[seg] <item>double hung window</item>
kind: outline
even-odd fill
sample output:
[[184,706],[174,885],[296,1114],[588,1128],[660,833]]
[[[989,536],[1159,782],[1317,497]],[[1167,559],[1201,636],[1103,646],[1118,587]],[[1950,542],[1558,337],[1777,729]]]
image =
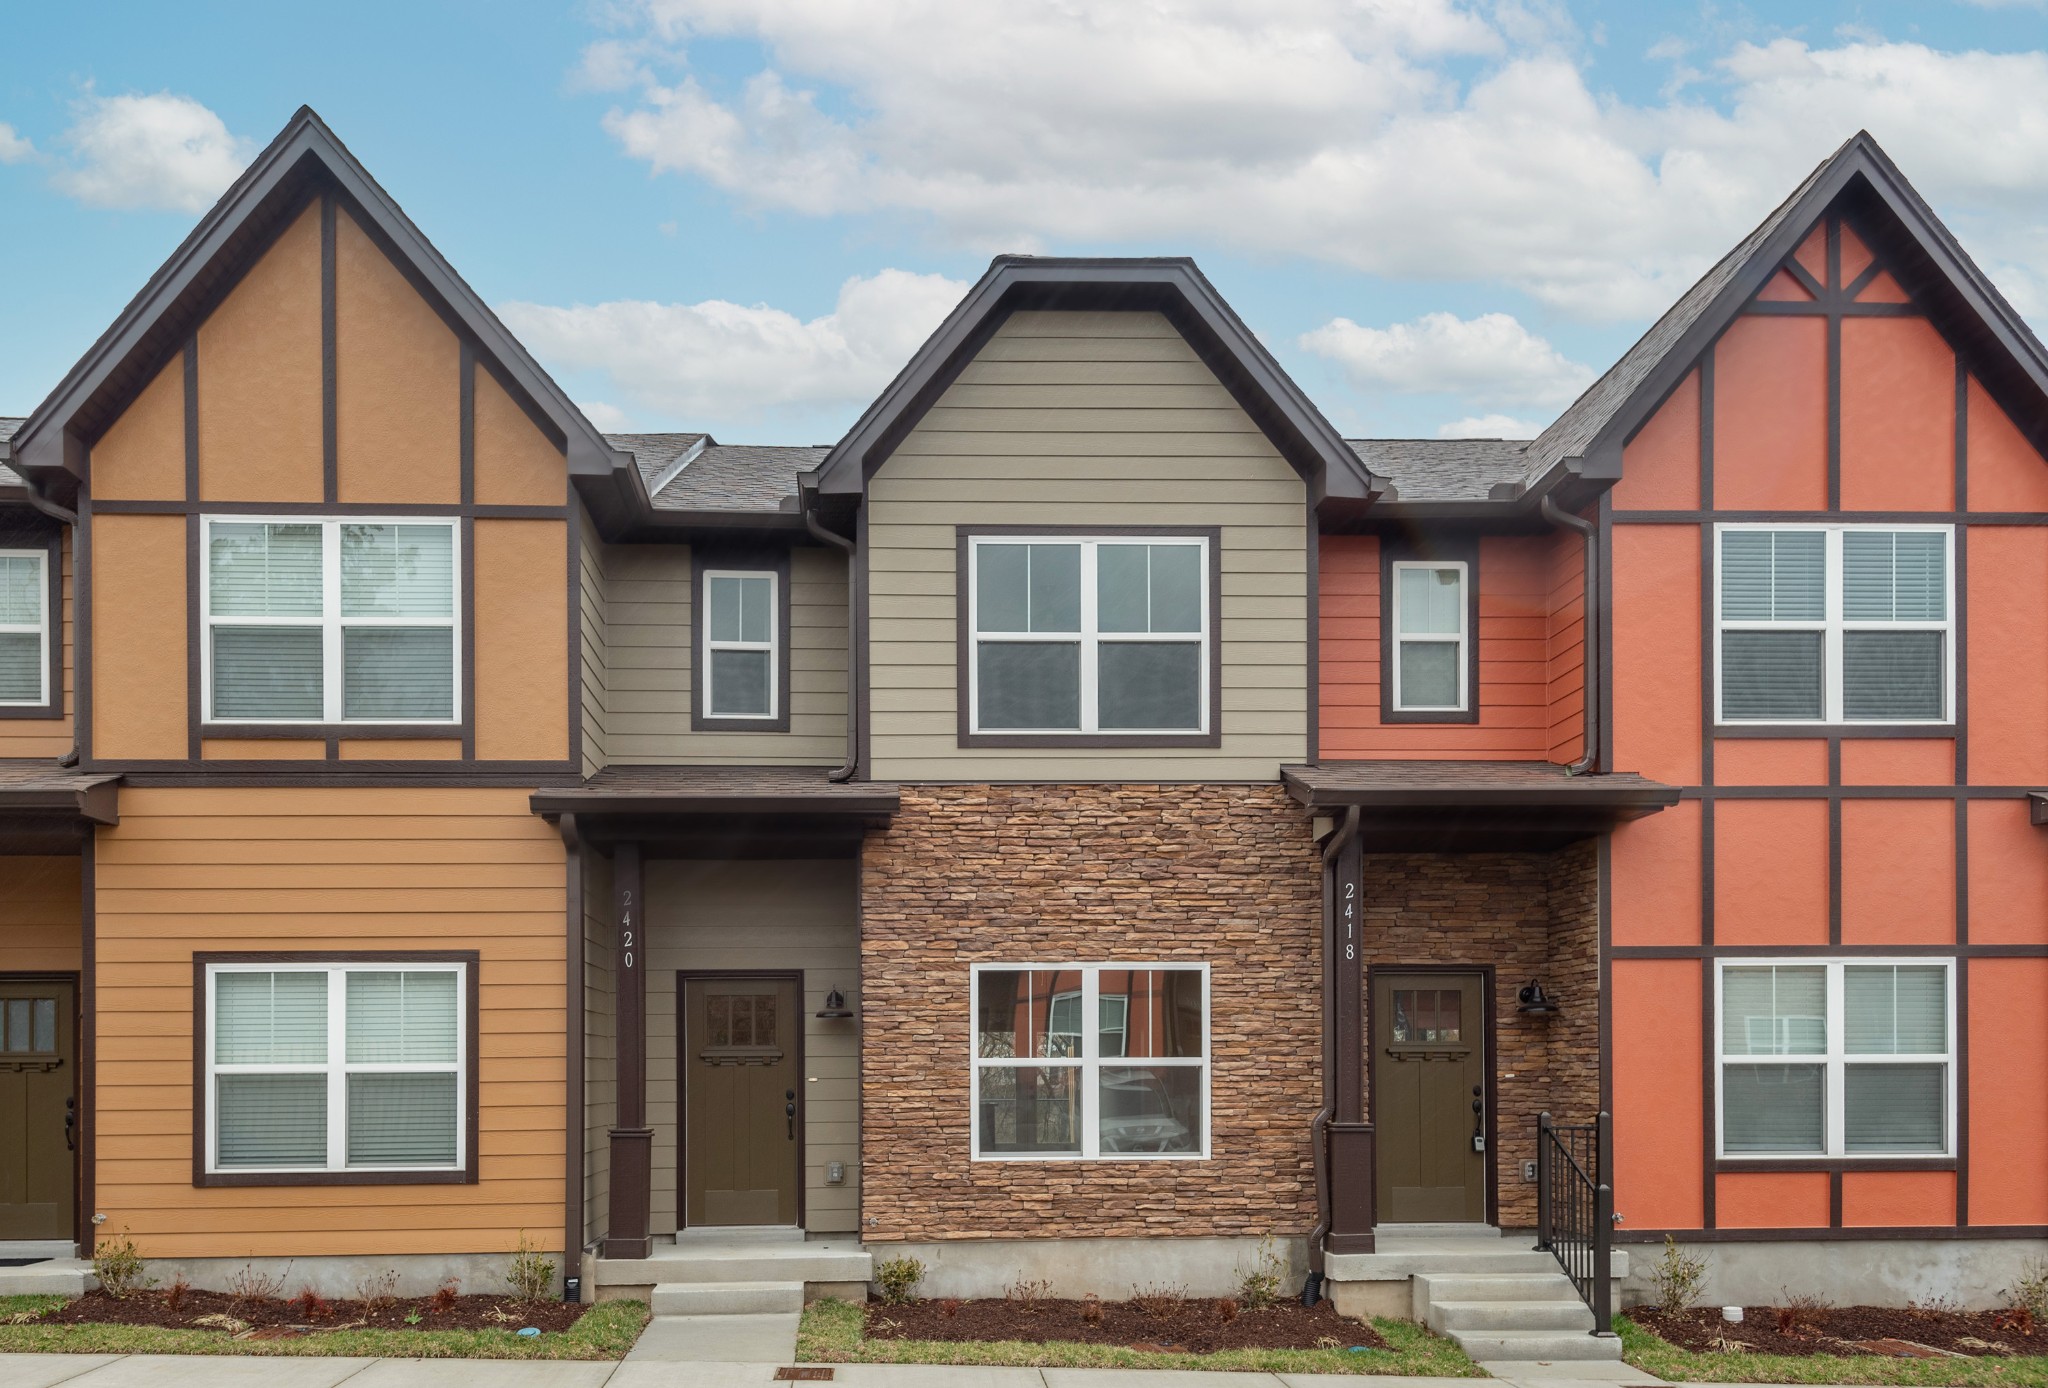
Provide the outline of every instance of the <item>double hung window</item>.
[[1718,650],[1721,723],[1943,723],[1951,717],[1954,657],[1952,530],[1946,526],[1730,525],[1718,528]]
[[1058,965],[976,965],[973,970],[974,1050],[973,1148],[976,1158],[1105,1158],[1198,1157],[1207,1155],[1208,1071],[1208,971],[1205,965],[1062,964]]
[[1724,1157],[1820,1157],[1947,1156],[1952,1150],[1953,967],[1947,960],[1856,961],[1780,963],[1724,961],[1719,966],[1720,1150]]
[[972,733],[1205,734],[1212,715],[1208,651],[1213,638],[1209,583],[1210,545],[1207,536],[1098,538],[978,536],[969,544],[969,692]]
[[205,968],[206,1162],[209,1173],[251,1173],[461,1170],[468,1161],[465,1100],[472,1020],[468,1017],[467,972],[474,964],[401,960],[387,963],[208,963]]
[[700,577],[704,587],[704,633],[701,657],[705,685],[702,713],[707,718],[777,719],[782,692],[778,688],[778,574],[774,572],[705,570]]
[[0,707],[30,707],[50,703],[49,683],[51,627],[49,592],[49,550],[0,550]]
[[1470,709],[1467,649],[1469,641],[1467,587],[1470,572],[1464,562],[1423,562],[1397,561],[1390,565],[1394,590],[1391,610],[1393,621],[1392,710],[1413,713],[1457,713]]
[[458,721],[457,528],[453,520],[406,521],[306,518],[263,520],[209,518],[206,523],[205,644],[205,706],[211,722],[324,723],[452,723]]

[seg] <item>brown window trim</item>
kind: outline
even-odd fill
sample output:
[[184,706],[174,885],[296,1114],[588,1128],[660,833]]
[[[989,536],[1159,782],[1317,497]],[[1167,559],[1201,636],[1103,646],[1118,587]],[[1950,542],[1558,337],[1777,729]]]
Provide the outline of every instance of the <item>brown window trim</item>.
[[[960,748],[1011,749],[1143,749],[1220,748],[1222,741],[1222,659],[1221,527],[1211,526],[956,525],[956,740]],[[968,571],[972,539],[1007,536],[1045,536],[1086,538],[1149,537],[1202,538],[1207,541],[1209,629],[1206,636],[1209,692],[1207,733],[1132,734],[1128,733],[977,733],[972,730],[969,669],[973,640]]]
[[[1479,600],[1481,577],[1478,539],[1469,536],[1451,537],[1403,538],[1383,536],[1380,546],[1380,719],[1383,724],[1477,724],[1481,719]],[[1392,698],[1395,649],[1393,566],[1399,562],[1462,562],[1466,567],[1467,639],[1465,643],[1467,709],[1451,711],[1396,710]]]
[[38,704],[0,705],[0,719],[56,720],[64,717],[63,654],[63,579],[62,572],[63,530],[38,526],[0,526],[0,550],[45,550],[46,608],[48,621],[46,686],[48,697]]
[[[732,548],[692,546],[689,654],[691,677],[691,730],[697,732],[787,733],[790,729],[790,610],[790,556],[787,548]],[[777,588],[776,635],[776,717],[769,719],[715,716],[708,713],[709,669],[704,650],[706,624],[704,575],[707,571],[754,571],[774,574]]]
[[[192,1184],[196,1187],[477,1184],[478,1180],[479,1084],[479,951],[210,951],[193,953],[193,1113]],[[345,964],[356,963],[465,964],[466,1021],[465,1166],[446,1170],[366,1170],[254,1173],[209,1172],[206,1168],[206,1137],[212,1117],[206,1075],[207,967],[213,964]]]
[[1960,1167],[1955,1156],[1896,1156],[1879,1154],[1863,1157],[1764,1158],[1749,1159],[1723,1156],[1714,1159],[1713,1169],[1716,1174],[1815,1172],[1845,1173],[1866,1172],[1914,1172],[1919,1171],[1954,1172]]

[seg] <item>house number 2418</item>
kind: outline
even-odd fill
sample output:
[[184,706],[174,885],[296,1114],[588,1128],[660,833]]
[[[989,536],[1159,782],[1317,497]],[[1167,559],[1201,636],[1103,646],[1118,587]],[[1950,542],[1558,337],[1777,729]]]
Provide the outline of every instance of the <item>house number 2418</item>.
[[1344,958],[1348,961],[1356,959],[1356,948],[1354,922],[1355,918],[1355,898],[1357,887],[1356,882],[1345,882],[1344,887],[1344,898],[1343,915],[1345,942],[1344,947]]

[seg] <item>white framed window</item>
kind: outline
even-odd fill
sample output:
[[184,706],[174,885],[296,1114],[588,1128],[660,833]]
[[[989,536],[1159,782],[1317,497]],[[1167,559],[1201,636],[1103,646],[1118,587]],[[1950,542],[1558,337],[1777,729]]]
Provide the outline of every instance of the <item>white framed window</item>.
[[972,1151],[976,1160],[1199,1159],[1208,1157],[1209,1069],[1209,970],[1207,964],[1061,963],[972,965]]
[[1718,1151],[1729,1158],[1871,1158],[1951,1155],[1954,1129],[1953,962],[1924,958],[1801,960],[1724,959],[1717,965]]
[[1213,695],[1210,686],[1210,546],[1207,536],[1088,537],[970,536],[968,567],[970,732],[1009,734],[1203,734],[1209,730]]
[[202,700],[208,723],[455,724],[461,707],[458,606],[459,527],[453,519],[395,520],[360,517],[205,518],[205,576],[202,594],[204,645]]
[[1945,525],[1717,525],[1716,652],[1719,722],[1937,724],[1951,721],[1954,695],[1954,602],[1953,527]]
[[1464,561],[1393,561],[1391,571],[1394,590],[1390,607],[1393,619],[1392,708],[1398,712],[1462,712],[1470,709],[1468,643],[1470,639],[1468,590],[1469,568]]
[[700,575],[705,588],[701,660],[705,683],[703,717],[773,720],[779,717],[778,659],[779,655],[779,575],[774,571],[706,570]]
[[206,1171],[215,1174],[384,1171],[461,1171],[468,1162],[467,1086],[471,1029],[467,962],[395,960],[387,962],[212,962],[205,965]]
[[49,550],[0,549],[0,707],[33,707],[48,704],[51,698],[49,686],[51,622],[49,594]]

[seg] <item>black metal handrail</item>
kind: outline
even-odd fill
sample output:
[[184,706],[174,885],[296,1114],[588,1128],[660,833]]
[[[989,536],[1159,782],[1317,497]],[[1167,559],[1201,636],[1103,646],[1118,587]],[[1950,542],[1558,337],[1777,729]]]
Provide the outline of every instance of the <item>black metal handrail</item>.
[[1558,1124],[1546,1111],[1538,1116],[1538,1250],[1551,1251],[1595,1317],[1594,1335],[1612,1335],[1611,1261],[1612,1257],[1613,1196],[1607,1180],[1612,1164],[1611,1115],[1601,1111],[1593,1124]]

